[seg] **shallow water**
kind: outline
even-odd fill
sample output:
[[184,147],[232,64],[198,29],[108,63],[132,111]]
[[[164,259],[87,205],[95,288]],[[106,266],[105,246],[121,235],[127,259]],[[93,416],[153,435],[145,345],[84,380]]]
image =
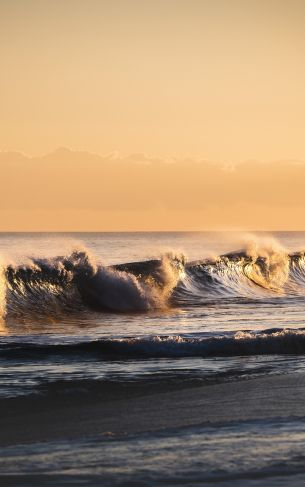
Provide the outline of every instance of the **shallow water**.
[[[0,330],[0,397],[23,397],[27,395],[64,395],[69,402],[75,393],[94,398],[102,384],[147,381],[204,384],[240,380],[272,374],[303,373],[305,366],[305,256],[305,232],[245,235],[228,233],[0,234],[0,247],[2,271],[0,286],[0,307],[2,311]],[[144,485],[210,482],[238,482],[244,477],[250,485],[260,485],[258,476],[295,475],[294,482],[301,482],[303,476],[301,451],[304,446],[303,424],[282,422],[279,426],[272,423],[227,426],[218,430],[172,431],[160,436],[151,435],[107,442],[94,441],[70,445],[68,453],[64,444],[49,445],[45,453],[43,445],[6,450],[1,456],[0,473],[12,473],[16,461],[21,472],[64,474],[92,477],[103,473],[104,485],[120,485],[123,478]],[[259,457],[249,462],[258,451],[265,451],[264,461]],[[290,470],[280,466],[289,457]],[[183,444],[185,461],[178,456]],[[119,266],[134,261],[139,265]],[[176,477],[167,474],[174,468]]]
[[[110,486],[133,485],[137,486],[174,485],[275,485],[303,485],[305,478],[304,455],[305,427],[303,421],[277,421],[257,422],[171,430],[156,434],[130,436],[121,439],[96,437],[86,441],[73,441],[30,445],[0,449],[0,470],[7,476],[5,480],[16,483],[22,478],[23,485],[101,485]],[[16,477],[16,465],[18,465],[18,476]]]

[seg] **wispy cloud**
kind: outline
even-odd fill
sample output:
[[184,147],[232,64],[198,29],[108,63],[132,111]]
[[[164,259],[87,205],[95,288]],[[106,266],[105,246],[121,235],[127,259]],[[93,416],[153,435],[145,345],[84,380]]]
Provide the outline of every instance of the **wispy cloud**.
[[[222,215],[226,215],[226,224],[237,221],[241,224],[251,221],[261,221],[266,226],[273,213],[279,214],[283,207],[304,209],[305,203],[305,163],[301,161],[287,160],[267,162],[247,161],[238,165],[186,159],[164,159],[136,153],[128,156],[122,156],[116,153],[101,156],[87,152],[61,148],[42,157],[28,157],[18,153],[0,152],[0,163],[2,187],[0,194],[0,208],[11,211],[55,211],[59,212],[63,210],[103,212],[103,216],[112,212],[128,212],[130,219],[134,214],[134,227],[137,227],[137,212],[156,212],[164,216],[164,226],[168,214],[188,214],[202,212],[207,220],[206,213],[216,222],[222,223]],[[141,219],[145,218],[145,214],[141,214]]]

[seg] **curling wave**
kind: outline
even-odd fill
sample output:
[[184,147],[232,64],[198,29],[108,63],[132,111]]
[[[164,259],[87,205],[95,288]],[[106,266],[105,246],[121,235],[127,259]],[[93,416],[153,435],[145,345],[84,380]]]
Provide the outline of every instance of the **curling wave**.
[[9,265],[3,273],[5,284],[6,309],[7,313],[21,314],[26,311],[34,311],[39,313],[79,311],[88,307],[97,310],[108,310],[121,312],[136,311],[144,311],[154,308],[161,308],[167,305],[168,299],[173,289],[177,284],[183,269],[182,259],[168,254],[159,260],[136,264],[133,273],[129,266],[106,267],[101,265],[97,265],[86,251],[76,251],[67,257],[58,257],[51,259],[31,259],[28,264],[19,266]]
[[247,250],[223,255],[218,258],[187,263],[184,255],[166,254],[161,259],[123,264],[107,267],[97,264],[85,250],[77,250],[66,256],[57,257],[50,259],[28,259],[27,264],[2,266],[0,278],[0,307],[3,314],[13,314],[22,317],[26,313],[35,313],[35,316],[49,314],[77,312],[88,309],[122,312],[144,311],[171,306],[183,306],[201,304],[212,298],[243,298],[254,299],[279,297],[304,297],[305,287],[305,252],[290,254],[277,250],[259,252]]
[[201,304],[205,301],[212,298],[239,298],[258,299],[263,298],[304,296],[305,288],[305,254],[301,252],[289,255],[281,252],[272,252],[262,255],[241,251],[223,255],[213,260],[208,260],[190,263],[185,266],[185,275],[173,293],[173,302],[181,304]]

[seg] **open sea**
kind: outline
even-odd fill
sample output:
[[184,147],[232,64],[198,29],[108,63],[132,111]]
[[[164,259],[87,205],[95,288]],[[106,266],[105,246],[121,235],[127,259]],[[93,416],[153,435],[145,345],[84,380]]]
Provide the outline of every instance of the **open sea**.
[[[145,386],[167,390],[182,390],[215,384],[243,384],[251,379],[305,373],[305,232],[289,232],[244,234],[235,232],[172,233],[75,233],[71,234],[0,233],[0,402],[4,405],[41,397],[50,401],[50,408],[54,398],[73,404],[74,400],[92,401],[113,387],[123,392],[127,386],[136,394]],[[85,436],[64,440],[0,446],[0,485],[101,485],[105,486],[208,485],[230,486],[305,485],[305,422],[300,418],[270,418],[253,421],[230,421],[215,427],[202,421],[202,425],[172,428],[118,436]]]

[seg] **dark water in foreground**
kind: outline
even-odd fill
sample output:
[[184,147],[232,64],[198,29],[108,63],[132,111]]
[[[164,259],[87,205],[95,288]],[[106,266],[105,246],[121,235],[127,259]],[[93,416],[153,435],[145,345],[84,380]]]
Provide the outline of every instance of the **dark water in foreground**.
[[[40,444],[10,448],[1,453],[0,467],[8,474],[12,474],[11,481],[16,481],[16,464],[24,476],[23,485],[103,485],[107,486],[120,485],[215,485],[221,486],[238,485],[281,485],[304,485],[305,475],[304,456],[305,427],[303,422],[295,421],[285,422],[276,421],[269,422],[238,424],[163,432],[158,434],[131,436],[119,440],[95,438],[85,441],[75,441]],[[6,481],[11,478],[7,474]]]
[[[91,400],[111,383],[136,386],[139,381],[185,386],[189,383],[200,385],[246,380],[250,378],[291,373],[305,373],[305,253],[305,233],[289,233],[245,235],[212,233],[148,233],[115,234],[0,234],[1,273],[0,286],[0,399],[17,397],[21,402],[25,396],[62,397],[69,403],[76,395]],[[213,427],[189,428],[126,436],[122,438],[96,438],[0,448],[0,473],[6,484],[20,482],[15,476],[17,466],[24,485],[42,485],[49,482],[59,485],[71,481],[73,485],[83,481],[88,485],[117,485],[197,485],[204,482],[219,485],[267,485],[303,485],[305,477],[304,460],[304,426],[301,420],[275,420],[228,424]]]

